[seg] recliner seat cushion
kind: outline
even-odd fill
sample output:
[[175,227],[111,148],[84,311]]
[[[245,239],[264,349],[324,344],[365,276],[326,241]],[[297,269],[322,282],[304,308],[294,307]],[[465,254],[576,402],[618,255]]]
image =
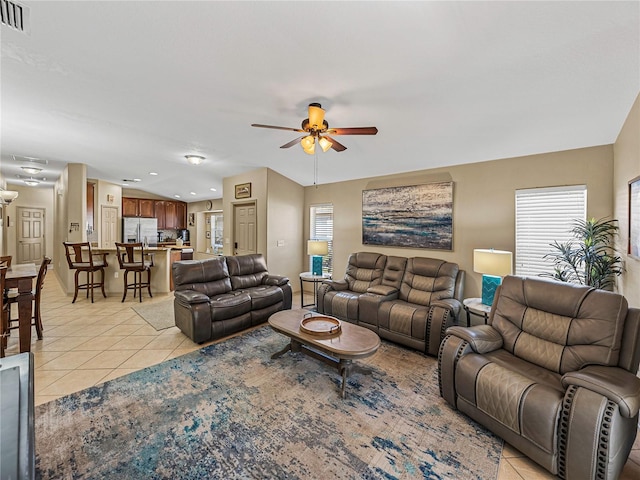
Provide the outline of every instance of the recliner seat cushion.
[[284,297],[282,289],[277,286],[262,285],[262,286],[255,287],[244,290],[251,298],[252,309],[255,310],[265,308],[283,301]]
[[231,292],[213,297],[210,300],[211,321],[213,322],[230,319],[250,312],[252,307],[251,299],[248,293],[244,292]]

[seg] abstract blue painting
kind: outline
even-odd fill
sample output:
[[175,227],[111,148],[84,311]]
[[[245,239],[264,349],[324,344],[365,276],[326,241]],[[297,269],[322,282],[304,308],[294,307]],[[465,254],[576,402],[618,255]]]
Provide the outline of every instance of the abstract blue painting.
[[453,199],[453,181],[419,185],[383,188],[363,191],[362,210],[362,226],[363,244],[420,248],[447,250],[452,250],[453,225],[452,221]]

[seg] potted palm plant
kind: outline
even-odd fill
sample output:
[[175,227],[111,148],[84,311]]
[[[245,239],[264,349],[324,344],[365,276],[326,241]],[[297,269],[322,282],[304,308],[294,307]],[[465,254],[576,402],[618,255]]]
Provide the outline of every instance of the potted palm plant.
[[622,273],[622,262],[620,257],[614,254],[614,239],[618,232],[619,228],[615,219],[611,220],[591,218],[587,220],[576,220],[571,231],[575,238],[564,243],[555,242],[551,244],[553,252],[548,254],[543,258],[550,258],[554,264],[554,273],[545,275],[560,281],[592,286],[599,289],[612,290],[615,278]]

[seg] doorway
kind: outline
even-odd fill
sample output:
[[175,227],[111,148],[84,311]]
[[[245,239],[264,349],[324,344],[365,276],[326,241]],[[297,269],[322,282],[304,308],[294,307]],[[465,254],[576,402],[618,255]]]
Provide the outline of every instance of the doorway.
[[102,206],[101,213],[101,228],[100,232],[101,238],[101,244],[102,248],[115,248],[115,242],[119,241],[118,232],[118,207],[108,206]]
[[234,204],[234,244],[233,255],[239,255],[257,253],[257,222],[256,205],[254,201],[250,203],[240,204]]
[[16,251],[18,264],[29,263],[33,263],[40,264],[45,253],[45,209],[40,208],[18,207],[17,212],[18,222]]

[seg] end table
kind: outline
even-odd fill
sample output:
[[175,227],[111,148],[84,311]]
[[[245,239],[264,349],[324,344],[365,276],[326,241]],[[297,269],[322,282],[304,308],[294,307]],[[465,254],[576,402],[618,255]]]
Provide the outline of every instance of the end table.
[[468,298],[463,300],[463,307],[466,312],[467,316],[467,327],[471,326],[471,314],[483,317],[485,325],[487,324],[489,313],[490,315],[491,307],[492,306],[483,304],[481,298]]
[[[315,275],[311,272],[304,272],[299,275],[300,279],[301,293],[301,307],[304,308],[308,306],[312,306],[317,307],[317,294],[318,284],[324,280],[331,279],[331,274]],[[314,286],[314,296],[313,303],[305,304],[304,301],[304,289],[303,282],[313,282]]]

